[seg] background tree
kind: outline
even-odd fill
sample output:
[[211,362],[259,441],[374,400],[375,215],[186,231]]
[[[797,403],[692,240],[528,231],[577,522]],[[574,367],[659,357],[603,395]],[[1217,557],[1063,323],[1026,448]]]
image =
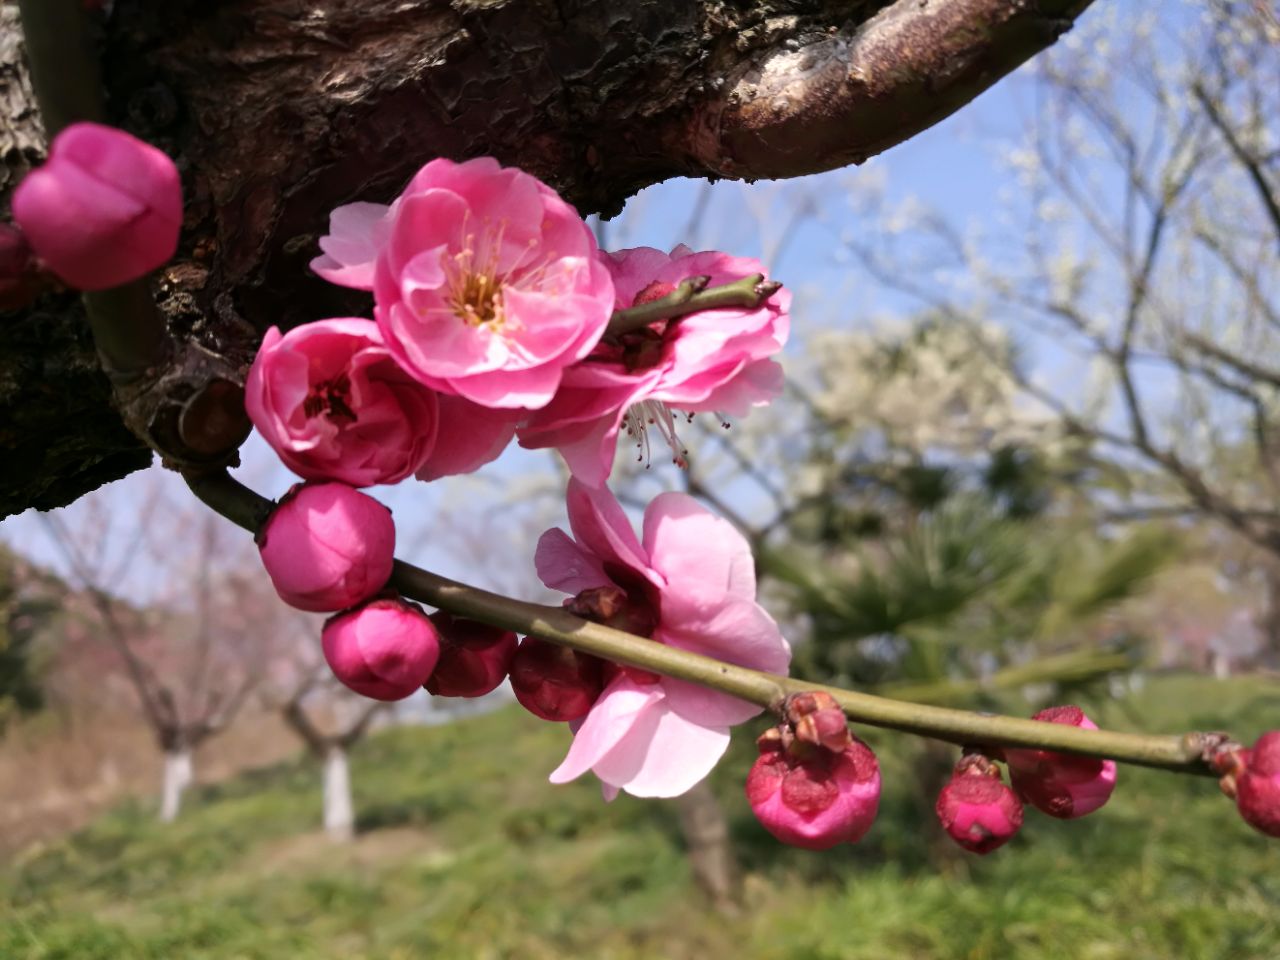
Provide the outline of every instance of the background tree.
[[1280,551],[1280,464],[1276,450],[1279,376],[1271,363],[1280,335],[1280,180],[1280,26],[1271,5],[1219,1],[1176,6],[1162,21],[1118,6],[1092,22],[1076,44],[1038,62],[1036,94],[1040,112],[1027,140],[1007,157],[1019,190],[1003,218],[991,220],[980,234],[928,210],[880,211],[879,225],[847,239],[845,248],[882,286],[910,295],[980,341],[982,324],[994,320],[1018,330],[1029,350],[1053,350],[1053,368],[1034,378],[1014,367],[1022,397],[1054,412],[1063,432],[1089,441],[1094,458],[1111,466],[1107,502],[1114,520],[1209,517],[1253,547],[1272,598],[1265,618],[1273,647],[1280,641],[1275,614]]
[[[75,528],[53,513],[41,517],[85,599],[86,628],[65,638],[60,656],[101,679],[103,670],[116,672],[128,682],[137,708],[165,757],[159,818],[169,822],[178,816],[184,791],[193,781],[193,753],[203,742],[227,729],[257,684],[278,638],[279,621],[287,612],[257,570],[251,546],[232,536],[215,516],[197,513],[198,505],[167,502],[154,482],[142,518],[127,518],[138,525],[136,534],[113,553],[108,544],[120,543],[110,519],[97,510],[83,511]],[[129,603],[114,594],[124,586],[148,583],[145,604]]]

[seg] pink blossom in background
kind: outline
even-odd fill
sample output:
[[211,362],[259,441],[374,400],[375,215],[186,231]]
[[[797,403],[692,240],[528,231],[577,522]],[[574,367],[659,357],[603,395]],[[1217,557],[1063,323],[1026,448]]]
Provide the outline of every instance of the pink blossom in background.
[[854,736],[839,752],[820,748],[798,753],[789,752],[771,730],[757,741],[760,753],[747,778],[746,793],[753,812],[764,827],[782,842],[812,850],[827,850],[839,844],[857,842],[868,832],[877,816],[881,785],[878,761],[868,746]]
[[266,334],[247,378],[245,406],[256,428],[289,468],[307,480],[336,480],[358,487],[399,482],[422,467],[435,446],[439,416],[436,394],[401,371],[385,346],[374,321],[355,318],[334,318],[306,324],[283,334],[273,327]]
[[374,291],[376,317],[388,344],[402,366],[425,385],[486,407],[525,410],[544,406],[558,389],[564,368],[585,356],[600,338],[614,307],[613,285],[608,270],[599,259],[593,235],[579,215],[546,185],[518,169],[501,167],[493,158],[478,158],[459,164],[440,158],[424,166],[390,207],[360,203],[336,209],[312,269],[335,283]]
[[[747,542],[726,520],[716,517],[687,495],[667,492],[654,499],[644,513],[643,538],[638,540],[620,505],[607,489],[592,489],[574,478],[569,485],[567,502],[572,538],[560,529],[549,530],[539,539],[534,562],[545,585],[583,598],[601,590],[621,597],[616,622],[636,630],[647,624],[649,637],[659,642],[740,665],[773,672],[786,672],[791,650],[770,616],[756,603],[754,562]],[[552,782],[563,784],[590,770],[604,783],[607,798],[621,789],[640,797],[671,797],[685,792],[707,775],[729,745],[729,728],[761,712],[757,706],[692,683],[618,667],[578,729],[566,759],[551,775]]]
[[47,161],[24,178],[12,195],[12,216],[25,233],[31,246],[52,272],[73,288],[92,291],[115,287],[146,275],[174,257],[182,222],[181,180],[173,161],[164,152],[116,128],[85,122],[70,125],[52,140]]
[[381,598],[338,614],[327,621],[322,632],[323,654],[335,676],[345,685],[356,692],[373,699],[392,701],[410,696],[427,682],[437,663],[440,649],[438,634],[430,619],[416,605],[397,598]]
[[295,608],[313,612],[332,612],[357,603],[380,591],[391,575],[394,558],[395,530],[390,511],[379,502],[343,483],[310,483],[297,485],[280,500],[257,536],[261,559],[280,598]]
[[[1113,760],[1074,756],[1045,750],[1023,749],[1005,749],[1005,754],[1013,786],[1023,800],[1042,812],[1063,819],[1074,819],[1094,812],[1107,802],[1116,786],[1117,766]],[[1040,711],[1031,719],[1075,726],[1095,731],[1098,727],[1076,706],[1059,706]]]
[[[784,383],[781,368],[771,357],[784,347],[789,331],[790,292],[781,289],[756,309],[726,308],[701,311],[602,341],[586,361],[571,368],[552,402],[533,414],[519,432],[521,446],[532,448],[558,447],[575,477],[594,487],[603,484],[611,471],[619,432],[624,430],[641,448],[641,458],[648,458],[648,427],[656,428],[679,462],[684,454],[676,433],[679,413],[711,412],[738,417],[778,396]],[[682,280],[701,275],[709,276],[712,287],[766,271],[758,261],[717,252],[695,253],[680,245],[669,254],[648,247],[603,254],[612,274],[618,310],[670,293]]]

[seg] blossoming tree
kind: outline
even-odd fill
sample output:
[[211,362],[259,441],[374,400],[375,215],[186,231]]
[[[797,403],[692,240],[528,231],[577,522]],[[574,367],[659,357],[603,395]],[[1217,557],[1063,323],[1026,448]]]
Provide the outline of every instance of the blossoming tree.
[[[727,748],[730,727],[768,709],[778,723],[763,734],[746,792],[761,825],[783,841],[821,850],[861,839],[876,818],[882,776],[872,748],[850,732],[846,717],[946,740],[964,749],[936,810],[944,830],[966,849],[990,853],[1022,826],[1022,802],[1059,819],[1087,815],[1105,804],[1117,783],[1117,760],[1217,776],[1249,825],[1277,834],[1280,777],[1267,736],[1251,751],[1225,734],[1150,736],[1100,731],[1077,706],[1056,706],[1028,720],[925,707],[788,678],[792,648],[757,599],[754,560],[744,535],[686,494],[664,492],[645,507],[640,535],[608,487],[620,433],[684,462],[679,417],[747,415],[782,389],[776,357],[790,333],[790,294],[757,263],[717,251],[601,250],[575,207],[547,182],[561,170],[537,150],[514,166],[489,156],[414,158],[382,169],[388,181],[339,199],[309,188],[332,170],[318,148],[297,190],[239,198],[238,212],[261,227],[338,199],[308,269],[334,288],[311,308],[257,303],[274,321],[245,375],[229,346],[174,337],[147,282],[182,239],[172,214],[179,174],[156,147],[102,120],[96,62],[87,48],[55,63],[55,51],[84,36],[95,10],[34,0],[22,7],[36,89],[52,136],[47,161],[21,181],[13,197],[15,261],[14,296],[29,296],[41,270],[83,292],[94,339],[128,427],[166,458],[204,503],[255,534],[264,568],[282,599],[301,609],[330,613],[319,642],[336,679],[372,700],[401,700],[424,686],[472,696],[508,673],[519,701],[542,720],[567,723],[573,738],[553,784],[592,772],[605,796],[676,797],[703,780]],[[796,173],[865,156],[946,113],[1043,42],[1044,5],[1024,21],[1025,3],[892,3],[850,27],[824,7],[777,51],[758,56],[707,116],[699,107],[647,132],[708,172],[752,176]],[[562,609],[531,604],[468,587],[395,560],[395,521],[361,486],[431,480],[484,467],[512,443],[559,450],[572,475],[566,493],[571,534],[548,530],[533,555],[542,582],[569,595]],[[601,205],[670,167],[645,155],[639,122],[612,141],[565,162],[601,172],[578,180],[573,200]],[[273,504],[226,472],[250,423],[303,480]],[[198,152],[190,157],[209,176],[188,204],[197,208],[217,186],[221,162]],[[202,281],[235,263],[234,236],[221,248]],[[563,60],[587,45],[558,33],[548,42]],[[256,298],[247,292],[222,302],[231,316]],[[460,26],[470,34],[486,28],[479,9]],[[449,99],[444,77],[430,78],[432,96]],[[751,29],[739,22],[735,39],[751,51]],[[312,247],[307,236],[283,244],[296,255]],[[272,270],[304,270],[271,252]],[[393,155],[415,154],[412,136]],[[845,129],[861,109],[864,128]],[[473,140],[456,153],[484,153]]]

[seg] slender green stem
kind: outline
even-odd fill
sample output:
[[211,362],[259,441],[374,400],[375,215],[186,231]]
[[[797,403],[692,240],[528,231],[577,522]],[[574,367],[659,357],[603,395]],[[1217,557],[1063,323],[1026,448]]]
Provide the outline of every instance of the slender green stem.
[[[1085,729],[1025,719],[976,713],[885,698],[756,671],[684,651],[579,618],[562,609],[517,600],[472,587],[397,561],[389,586],[409,597],[466,617],[570,647],[595,656],[703,685],[770,709],[777,709],[786,695],[819,689],[832,695],[851,720],[966,745],[1028,747],[1104,758],[1185,773],[1214,775],[1202,756],[1210,739],[1203,734],[1149,735]],[[272,504],[222,472],[186,478],[194,493],[210,507],[254,533]]]
[[[69,124],[79,121],[106,122],[98,60],[83,0],[20,0],[20,13],[29,68],[46,135],[51,139]],[[129,382],[160,366],[168,357],[168,331],[145,281],[136,281],[119,288],[83,294],[95,343],[106,371],[117,384]]]
[[701,310],[725,307],[756,308],[781,288],[781,283],[765,280],[762,274],[755,274],[730,283],[708,288],[708,277],[694,277],[684,281],[670,294],[643,304],[614,312],[607,327],[607,335],[617,335],[643,328],[657,321],[675,318]]

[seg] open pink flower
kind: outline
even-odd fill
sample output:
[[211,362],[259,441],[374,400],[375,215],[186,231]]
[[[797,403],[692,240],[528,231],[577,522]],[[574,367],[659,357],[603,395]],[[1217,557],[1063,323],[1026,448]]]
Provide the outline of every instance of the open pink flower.
[[435,447],[438,418],[436,394],[402,372],[384,345],[376,324],[364,318],[333,318],[306,324],[283,334],[273,327],[267,332],[247,378],[245,404],[253,424],[291,470],[308,480],[339,480],[353,486],[396,483],[421,468]]
[[[728,308],[705,310],[602,341],[585,361],[566,372],[562,386],[551,403],[536,412],[519,431],[520,445],[531,448],[558,447],[575,477],[595,487],[605,482],[611,470],[619,432],[624,428],[648,457],[648,426],[657,429],[680,463],[684,452],[676,434],[676,413],[712,412],[738,417],[778,396],[784,383],[780,366],[770,358],[780,350],[788,337],[790,293],[781,289],[756,309]],[[716,252],[695,253],[680,245],[669,254],[648,247],[603,254],[613,276],[618,310],[667,294],[689,277],[708,276],[715,286],[765,271],[760,262]]]
[[375,315],[392,352],[407,371],[428,386],[490,408],[535,409],[548,403],[560,384],[564,368],[585,356],[599,340],[614,308],[613,283],[598,254],[593,236],[580,216],[551,189],[521,170],[501,167],[493,158],[478,158],[459,164],[440,158],[424,166],[390,207],[360,203],[333,211],[330,234],[320,241],[325,254],[312,263],[317,272],[334,282],[375,292]]
[[[662,643],[752,668],[783,673],[789,664],[791,650],[772,619],[755,601],[754,562],[747,542],[728,522],[713,515],[687,495],[670,493],[654,498],[644,513],[643,540],[638,540],[622,508],[607,489],[593,490],[577,480],[570,480],[567,504],[572,538],[558,528],[545,532],[538,543],[535,563],[545,585],[578,596],[604,590],[620,597],[615,620]],[[710,772],[729,744],[729,727],[760,713],[757,706],[688,682],[623,668],[617,671],[579,727],[566,759],[550,777],[555,784],[570,781],[591,769],[604,784],[607,798],[621,789],[641,797],[671,797],[687,791]]]

